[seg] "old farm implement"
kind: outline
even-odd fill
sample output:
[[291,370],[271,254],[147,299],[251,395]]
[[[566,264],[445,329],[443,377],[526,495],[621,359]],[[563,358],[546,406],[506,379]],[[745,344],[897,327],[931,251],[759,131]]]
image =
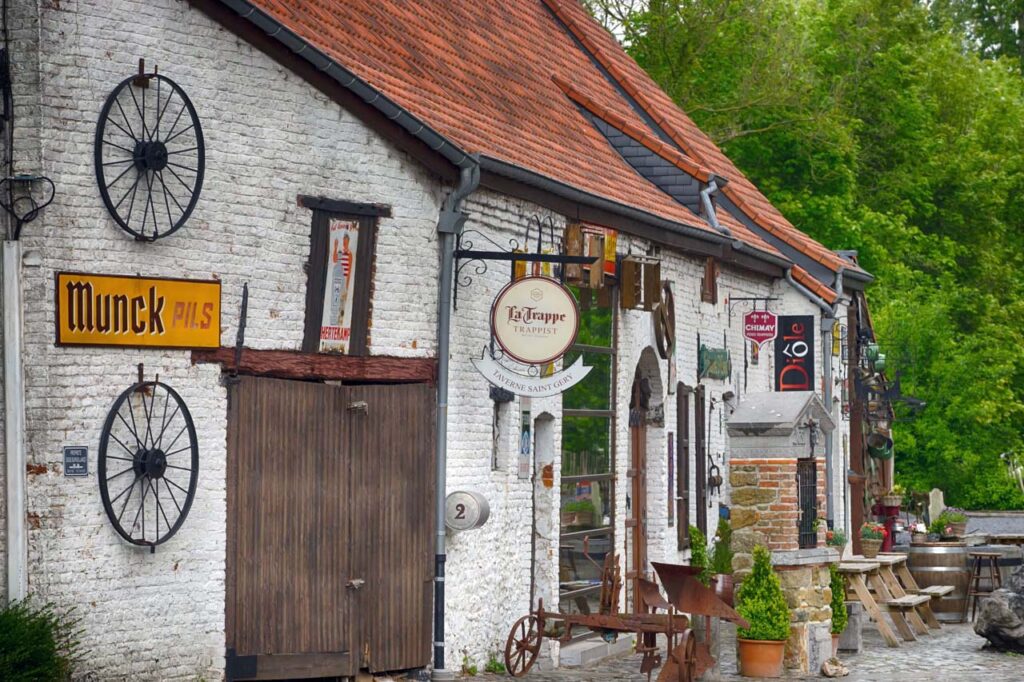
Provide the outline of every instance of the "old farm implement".
[[563,644],[571,639],[573,626],[582,626],[600,635],[607,641],[614,641],[619,634],[632,633],[639,635],[635,650],[642,655],[640,671],[649,675],[664,661],[657,642],[657,635],[664,635],[667,643],[664,663],[657,678],[657,682],[689,682],[695,680],[714,664],[708,645],[697,641],[690,625],[692,617],[719,617],[748,628],[748,623],[735,611],[698,580],[692,567],[671,564],[653,563],[667,598],[660,591],[658,584],[641,578],[638,582],[639,598],[647,605],[648,613],[618,613],[618,603],[621,581],[617,555],[608,553],[602,571],[600,607],[598,614],[570,614],[546,611],[540,599],[536,610],[517,620],[510,631],[504,651],[506,670],[514,677],[524,676],[536,661],[544,637],[557,637]]

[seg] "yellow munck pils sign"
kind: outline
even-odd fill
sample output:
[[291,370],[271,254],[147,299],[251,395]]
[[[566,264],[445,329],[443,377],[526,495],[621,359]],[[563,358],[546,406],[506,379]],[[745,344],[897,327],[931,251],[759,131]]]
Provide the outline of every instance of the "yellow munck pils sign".
[[219,281],[154,278],[63,272],[56,275],[56,345],[130,346],[170,348],[215,348],[220,346],[220,312],[221,286]]

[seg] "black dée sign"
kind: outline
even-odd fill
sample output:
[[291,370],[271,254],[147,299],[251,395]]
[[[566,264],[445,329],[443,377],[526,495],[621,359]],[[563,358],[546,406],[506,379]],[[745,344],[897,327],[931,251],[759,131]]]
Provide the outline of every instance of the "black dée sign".
[[775,379],[776,391],[814,391],[814,316],[780,316],[779,321],[779,333],[775,340]]

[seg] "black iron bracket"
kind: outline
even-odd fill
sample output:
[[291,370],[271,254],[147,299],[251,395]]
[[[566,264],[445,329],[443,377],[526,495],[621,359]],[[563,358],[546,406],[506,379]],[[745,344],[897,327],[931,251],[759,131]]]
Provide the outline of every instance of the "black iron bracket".
[[757,310],[757,302],[763,302],[766,310],[768,306],[768,302],[780,300],[779,297],[734,297],[730,296],[728,300],[728,326],[731,327],[731,322],[734,303],[748,302],[753,301],[754,303],[754,310]]
[[[55,193],[55,185],[50,178],[44,176],[23,174],[4,178],[0,182],[0,206],[13,218],[15,223],[11,237],[15,241],[19,239],[23,225],[31,222],[37,218],[41,210],[53,201]],[[39,182],[49,186],[48,192],[49,196],[44,200],[37,201],[32,195],[32,184]],[[15,196],[15,188],[20,189],[19,196]]]
[[[455,268],[455,285],[453,293],[453,308],[458,309],[458,289],[470,286],[473,281],[473,275],[463,272],[468,265],[474,264],[474,276],[482,276],[488,271],[488,261],[510,262],[510,280],[515,274],[516,264],[520,262],[543,263],[550,263],[562,266],[571,264],[586,265],[592,264],[597,260],[596,256],[572,256],[564,254],[562,240],[556,239],[554,222],[550,216],[543,220],[535,214],[530,220],[523,243],[515,238],[508,239],[508,248],[503,246],[478,230],[465,230],[457,235],[456,248],[454,252]],[[483,250],[474,249],[474,239],[481,240],[495,248]],[[548,231],[549,244],[554,253],[543,253],[545,231]],[[526,252],[532,240],[534,225],[536,226],[536,244],[534,252]],[[564,283],[564,267],[557,267],[556,278]]]

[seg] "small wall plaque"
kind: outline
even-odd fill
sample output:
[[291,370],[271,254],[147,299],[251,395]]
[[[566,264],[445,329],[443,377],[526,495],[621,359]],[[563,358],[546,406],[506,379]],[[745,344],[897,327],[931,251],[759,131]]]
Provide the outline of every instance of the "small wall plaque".
[[83,477],[88,475],[88,447],[84,446],[65,446],[63,449],[64,467],[64,475],[74,477]]
[[486,499],[478,493],[469,491],[456,491],[449,494],[446,499],[446,526],[453,531],[462,531],[475,529],[481,527],[487,520],[489,516],[489,505]]

